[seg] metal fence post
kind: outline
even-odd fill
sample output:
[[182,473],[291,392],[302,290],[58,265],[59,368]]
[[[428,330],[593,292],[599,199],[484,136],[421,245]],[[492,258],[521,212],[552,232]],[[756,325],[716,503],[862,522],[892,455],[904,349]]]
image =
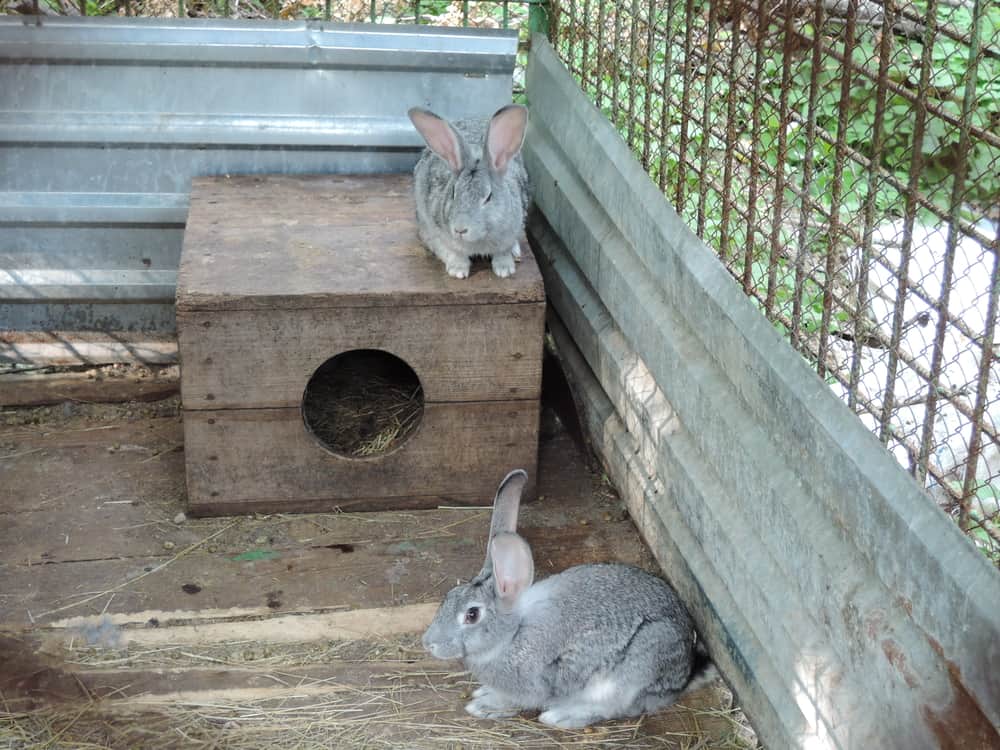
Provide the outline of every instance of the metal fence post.
[[546,34],[550,39],[554,39],[555,35],[552,20],[556,18],[556,13],[549,14],[549,5],[553,6],[554,11],[555,2],[548,2],[545,0],[540,1],[531,3],[529,7],[529,16],[528,23],[530,32]]

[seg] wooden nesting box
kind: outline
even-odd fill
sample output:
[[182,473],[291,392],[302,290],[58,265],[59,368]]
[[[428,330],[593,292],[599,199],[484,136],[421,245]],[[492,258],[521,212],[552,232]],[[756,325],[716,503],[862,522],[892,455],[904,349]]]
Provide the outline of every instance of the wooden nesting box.
[[[251,176],[194,180],[177,287],[177,323],[180,351],[189,508],[194,514],[434,507],[440,504],[489,502],[500,479],[512,468],[523,467],[535,478],[545,302],[541,277],[527,243],[522,241],[523,260],[512,278],[497,279],[486,263],[474,265],[470,279],[453,279],[417,239],[410,175],[375,176]],[[368,458],[347,457],[326,447],[305,423],[302,401],[309,378],[333,356],[358,350],[378,350],[402,359],[418,377],[425,401],[415,429],[402,444]]]

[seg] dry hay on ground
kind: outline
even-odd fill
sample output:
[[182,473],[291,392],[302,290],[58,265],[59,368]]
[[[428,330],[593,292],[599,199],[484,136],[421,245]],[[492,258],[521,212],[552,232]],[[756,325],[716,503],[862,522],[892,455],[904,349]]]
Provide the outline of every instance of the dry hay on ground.
[[309,382],[303,402],[303,416],[314,436],[335,453],[352,457],[367,457],[388,452],[402,444],[418,425],[423,411],[423,390],[415,375],[401,361],[397,365],[379,358],[358,356],[327,370],[325,364]]
[[[123,747],[249,749],[368,748],[594,748],[663,749],[752,748],[755,742],[739,711],[715,708],[721,701],[692,698],[662,714],[637,721],[611,722],[581,731],[552,730],[529,717],[487,722],[467,715],[460,709],[475,685],[449,661],[431,672],[423,660],[417,635],[371,642],[362,640],[331,643],[277,644],[250,642],[196,646],[135,647],[119,651],[62,647],[65,664],[74,669],[117,668],[160,670],[164,675],[186,669],[195,670],[213,666],[246,669],[273,684],[271,689],[142,694],[118,700],[57,703],[30,711],[0,710],[0,747],[73,749]],[[381,665],[380,675],[365,681],[337,680],[337,666],[364,673],[366,664]],[[295,667],[331,663],[330,676],[303,676]]]

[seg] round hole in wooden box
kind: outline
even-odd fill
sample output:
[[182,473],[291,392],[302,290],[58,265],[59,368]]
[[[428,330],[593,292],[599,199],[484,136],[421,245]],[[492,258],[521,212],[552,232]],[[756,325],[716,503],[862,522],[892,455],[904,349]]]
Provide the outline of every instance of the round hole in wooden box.
[[312,375],[306,386],[301,407],[304,422],[309,432],[323,447],[339,456],[355,459],[376,458],[398,449],[411,437],[421,420],[424,408],[423,388],[414,370],[402,359],[382,350],[358,349],[340,353],[324,362]]

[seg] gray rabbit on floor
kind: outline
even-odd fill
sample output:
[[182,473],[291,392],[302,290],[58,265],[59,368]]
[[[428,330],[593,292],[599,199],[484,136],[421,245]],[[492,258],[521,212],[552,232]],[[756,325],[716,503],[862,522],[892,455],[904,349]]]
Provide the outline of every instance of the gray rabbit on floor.
[[533,584],[533,554],[524,539],[515,533],[520,497],[528,477],[523,470],[514,470],[502,481],[495,499],[486,559],[481,572],[468,583],[451,589],[422,638],[424,647],[438,659],[459,659],[481,684],[466,707],[467,713],[484,718],[510,717],[524,710],[541,709],[540,722],[563,728],[580,728],[608,719],[638,716],[672,704],[684,691],[715,677],[715,671],[693,628],[692,620],[675,591],[663,580],[638,568],[622,564],[581,564]]
[[529,182],[520,153],[528,120],[526,107],[511,104],[501,108],[488,120],[462,120],[451,123],[426,109],[410,108],[408,115],[428,146],[414,169],[414,185],[419,236],[422,243],[444,262],[448,274],[457,278],[467,278],[473,256],[490,256],[493,272],[502,278],[512,275],[520,255],[519,239],[522,232],[529,201]]

